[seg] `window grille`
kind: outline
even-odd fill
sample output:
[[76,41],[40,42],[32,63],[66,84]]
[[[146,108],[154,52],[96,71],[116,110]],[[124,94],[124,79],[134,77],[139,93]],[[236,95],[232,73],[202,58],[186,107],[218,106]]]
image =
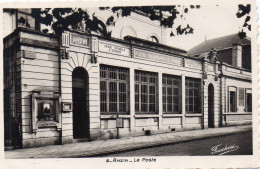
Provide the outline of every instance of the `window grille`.
[[156,73],[140,71],[135,71],[135,112],[138,114],[154,114],[158,113],[158,100],[157,96],[158,88],[158,76]]
[[100,65],[100,107],[101,113],[106,114],[106,113],[119,114],[128,114],[129,112],[129,70],[124,68],[110,66],[104,65]]
[[163,112],[166,113],[181,113],[182,102],[180,101],[182,100],[181,93],[182,89],[181,82],[181,77],[169,75],[165,75],[165,73],[162,78],[162,92],[163,102]]
[[201,113],[201,80],[199,79],[190,78],[186,78],[185,81],[185,98],[186,106],[185,104],[186,112],[189,113]]
[[228,87],[229,97],[228,95],[229,99],[229,112],[237,112],[237,88],[232,86],[230,86]]

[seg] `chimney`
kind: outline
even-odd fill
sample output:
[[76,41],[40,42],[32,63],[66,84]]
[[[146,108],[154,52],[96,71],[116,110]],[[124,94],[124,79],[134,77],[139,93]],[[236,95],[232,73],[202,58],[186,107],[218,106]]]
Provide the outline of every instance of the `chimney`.
[[232,65],[238,67],[242,67],[242,45],[239,43],[235,43],[237,44],[233,44],[232,55]]

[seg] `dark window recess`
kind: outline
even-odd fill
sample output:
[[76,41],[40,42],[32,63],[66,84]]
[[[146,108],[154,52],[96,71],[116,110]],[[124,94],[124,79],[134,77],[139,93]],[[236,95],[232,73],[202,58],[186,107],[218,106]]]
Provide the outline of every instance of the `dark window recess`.
[[185,83],[185,104],[186,112],[189,113],[201,113],[201,80],[199,79],[190,78],[186,78]]
[[236,92],[234,91],[230,91],[229,106],[230,104],[230,112],[236,112]]
[[246,102],[247,100],[246,105],[246,112],[252,112],[252,94],[251,93],[247,93],[246,96],[247,97]]
[[163,75],[162,80],[162,92],[163,112],[166,113],[181,113],[182,101],[181,93],[182,89],[181,82],[181,77],[169,75]]
[[158,111],[158,99],[157,97],[158,85],[157,83],[158,77],[156,73],[140,71],[135,71],[135,112],[138,114],[156,114]]
[[129,112],[129,70],[124,68],[115,67],[103,65],[100,65],[100,107],[101,113],[106,114],[106,113],[119,114],[117,113],[124,114],[128,114]]

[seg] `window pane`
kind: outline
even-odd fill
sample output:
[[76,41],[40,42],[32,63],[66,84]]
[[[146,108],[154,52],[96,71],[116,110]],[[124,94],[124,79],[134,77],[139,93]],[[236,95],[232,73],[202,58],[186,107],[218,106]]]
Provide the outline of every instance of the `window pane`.
[[126,83],[119,83],[119,92],[126,92]]
[[137,103],[135,103],[135,111],[138,112],[139,112],[139,104]]
[[147,105],[148,104],[141,104],[141,111],[144,112],[148,112]]
[[172,104],[167,104],[167,112],[172,112]]
[[163,87],[163,95],[167,94],[166,93],[166,87]]
[[107,106],[106,108],[107,104],[105,103],[101,103],[101,112],[106,112],[107,110]]
[[100,84],[100,90],[102,91],[106,91],[106,82],[105,81],[101,81]]
[[135,84],[135,93],[139,93],[139,85]]
[[155,104],[149,104],[149,111],[151,112],[155,112]]
[[101,92],[100,98],[101,96],[101,102],[106,102],[107,98],[106,92]]
[[166,103],[166,96],[163,96],[163,103]]
[[174,95],[179,95],[179,89],[178,88],[174,88]]
[[172,88],[167,88],[167,95],[172,95]]
[[235,108],[236,110],[236,104],[235,95],[236,95],[234,91],[230,91],[230,112],[236,112]]
[[119,106],[119,111],[122,112],[126,112],[126,103],[120,103]]
[[163,112],[166,112],[166,104],[163,104]]
[[155,94],[155,86],[149,86],[149,93],[151,94]]

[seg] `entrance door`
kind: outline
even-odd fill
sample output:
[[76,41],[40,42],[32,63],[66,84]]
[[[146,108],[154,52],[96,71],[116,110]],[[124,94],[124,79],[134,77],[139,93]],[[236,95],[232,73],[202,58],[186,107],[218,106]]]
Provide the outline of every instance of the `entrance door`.
[[214,128],[214,88],[212,84],[211,83],[208,87],[208,127],[210,128]]
[[88,108],[89,104],[88,103],[88,75],[85,69],[80,67],[76,68],[75,68],[72,74],[72,82],[73,110],[73,137],[74,139],[81,138],[89,138],[89,113]]

